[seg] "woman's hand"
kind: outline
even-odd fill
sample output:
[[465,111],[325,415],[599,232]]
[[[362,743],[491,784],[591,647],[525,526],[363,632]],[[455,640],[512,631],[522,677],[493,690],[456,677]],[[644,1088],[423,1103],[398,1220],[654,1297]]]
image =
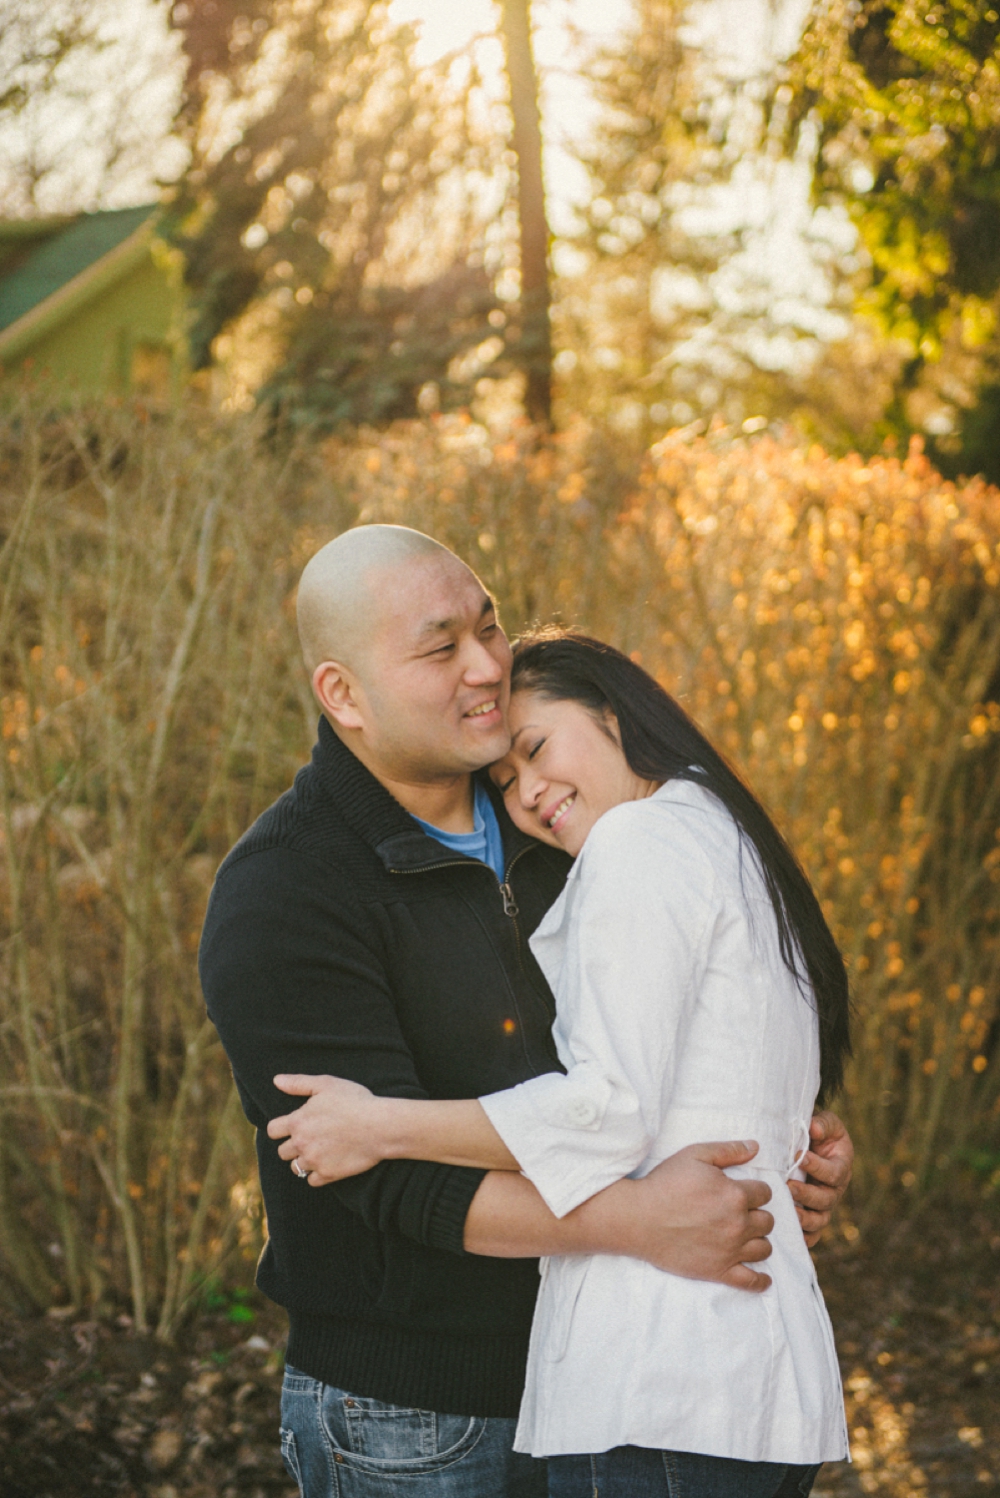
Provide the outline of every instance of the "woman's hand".
[[386,1159],[420,1160],[490,1170],[516,1171],[520,1168],[477,1100],[433,1100],[378,1096],[358,1084],[337,1077],[281,1074],[273,1079],[279,1090],[308,1099],[298,1110],[269,1122],[268,1137],[284,1140],[277,1154],[313,1186],[321,1186],[362,1173]]
[[281,1074],[273,1079],[280,1091],[308,1099],[303,1105],[289,1114],[272,1120],[266,1129],[270,1138],[284,1140],[278,1151],[279,1157],[290,1162],[295,1173],[308,1178],[309,1185],[317,1187],[366,1172],[383,1159],[380,1134],[380,1105],[387,1100],[378,1098],[362,1085],[338,1077]]
[[790,1180],[788,1184],[794,1200],[807,1245],[811,1248],[816,1244],[850,1182],[853,1167],[854,1147],[844,1124],[834,1112],[824,1111],[814,1116],[810,1124],[811,1147],[801,1162],[806,1174],[806,1181]]

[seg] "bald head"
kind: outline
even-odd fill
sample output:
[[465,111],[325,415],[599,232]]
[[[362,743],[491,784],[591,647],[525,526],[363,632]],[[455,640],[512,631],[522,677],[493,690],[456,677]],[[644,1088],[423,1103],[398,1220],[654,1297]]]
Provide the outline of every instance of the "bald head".
[[380,576],[400,566],[434,558],[448,560],[460,567],[466,566],[446,547],[420,532],[402,526],[375,524],[348,530],[324,546],[308,561],[300,580],[297,597],[297,623],[305,665],[310,675],[323,661],[334,660],[356,670],[377,627],[379,615]]
[[298,593],[298,621],[304,657],[317,701],[334,732],[407,809],[440,827],[453,826],[441,816],[460,816],[453,830],[470,830],[472,801],[469,773],[498,758],[510,745],[505,716],[509,693],[511,650],[497,618],[493,599],[471,569],[443,545],[418,532],[397,526],[371,525],[348,531],[321,549],[305,567]]

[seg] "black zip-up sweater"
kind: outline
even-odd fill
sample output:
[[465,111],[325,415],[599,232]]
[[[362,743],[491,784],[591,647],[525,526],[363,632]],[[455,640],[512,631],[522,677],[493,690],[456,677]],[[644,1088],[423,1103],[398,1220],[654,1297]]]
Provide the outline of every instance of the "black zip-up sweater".
[[289,1362],[304,1372],[362,1396],[442,1412],[486,1416],[517,1415],[538,1278],[537,1261],[487,1258],[463,1252],[463,1223],[484,1171],[392,1160],[361,1176],[316,1189],[296,1177],[265,1133],[266,1122],[298,1105],[272,1085],[278,1072],[331,1073],[359,1081],[381,1095],[450,1098],[481,1096],[560,1067],[551,1036],[553,1000],[526,940],[561,889],[570,860],[517,832],[498,806],[506,858],[505,888],[486,865],[453,852],[427,835],[322,721],[312,761],[230,852],[215,881],[201,943],[200,971],[208,1008],[229,1057],[245,1112],[257,1131],[257,1152],[269,1234],[256,1277],[261,1289],[290,1312]]

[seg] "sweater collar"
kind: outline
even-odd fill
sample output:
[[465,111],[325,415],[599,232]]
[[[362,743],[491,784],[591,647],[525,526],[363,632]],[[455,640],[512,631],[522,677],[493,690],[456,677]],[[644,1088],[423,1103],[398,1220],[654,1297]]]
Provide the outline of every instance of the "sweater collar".
[[[326,719],[319,719],[318,736],[312,755],[312,763],[323,790],[330,796],[353,831],[370,846],[389,871],[412,871],[436,865],[453,863],[464,858],[423,831],[410,814],[337,736]],[[541,845],[513,825],[493,784],[484,776],[483,781],[498,817],[507,867],[522,851]]]

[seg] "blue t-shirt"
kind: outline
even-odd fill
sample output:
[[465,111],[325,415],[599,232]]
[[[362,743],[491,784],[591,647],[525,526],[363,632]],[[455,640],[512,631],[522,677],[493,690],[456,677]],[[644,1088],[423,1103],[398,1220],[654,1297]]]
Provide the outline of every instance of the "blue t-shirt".
[[487,864],[494,872],[500,882],[504,881],[505,868],[503,847],[498,820],[489,796],[477,780],[474,795],[474,830],[470,833],[454,833],[440,829],[419,818],[413,818],[426,834],[434,838],[447,848]]

